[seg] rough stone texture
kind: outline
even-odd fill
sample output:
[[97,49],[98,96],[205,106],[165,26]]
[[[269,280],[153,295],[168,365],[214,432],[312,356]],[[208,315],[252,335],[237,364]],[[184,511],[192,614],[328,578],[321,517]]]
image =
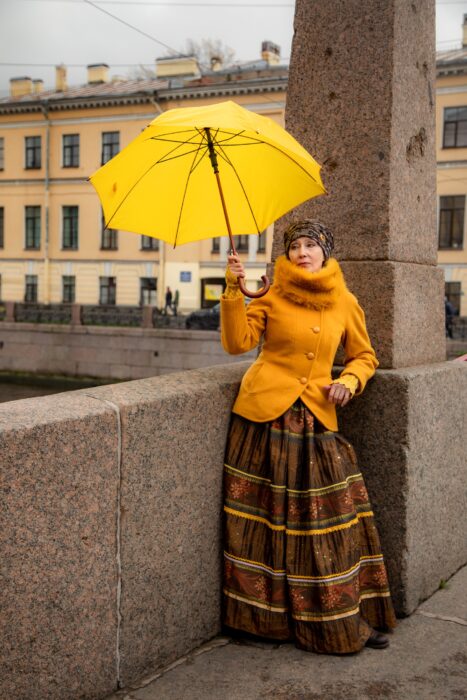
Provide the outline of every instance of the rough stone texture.
[[[401,621],[391,638],[390,647],[382,652],[366,648],[356,655],[340,656],[310,654],[295,648],[290,644],[276,645],[246,641],[229,644],[228,638],[220,638],[201,648],[155,680],[146,682],[141,688],[130,688],[113,695],[108,700],[176,700],[187,698],[194,700],[332,700],[403,700],[459,700],[464,697],[467,678],[467,657],[465,652],[466,616],[459,613],[459,597],[464,601],[467,588],[467,567],[449,581],[447,589],[440,590],[411,617]],[[427,617],[425,613],[433,609],[443,617]],[[459,623],[452,623],[449,619],[457,618]]]
[[[297,0],[293,43],[287,95],[286,127],[323,165],[322,176],[330,196],[316,198],[301,206],[298,212],[324,220],[335,231],[337,256],[342,259],[359,260],[396,260],[436,265],[437,254],[435,190],[435,121],[433,84],[435,63],[434,2],[397,0],[338,0],[334,2]],[[281,251],[279,241],[275,241],[273,259]]]
[[237,392],[240,379],[249,363],[176,374],[167,377],[103,387],[82,392],[118,406],[121,416],[122,436],[121,505],[121,550],[123,583],[121,605],[122,623],[120,635],[121,681],[126,684],[181,656],[218,632],[220,625],[220,571],[223,456],[231,406]]
[[[242,375],[250,363],[230,365],[0,405],[0,456],[5,489],[2,534],[3,604],[1,696],[29,699],[67,700],[100,698],[120,684],[129,685],[184,655],[220,631],[221,489],[223,455],[230,410]],[[365,393],[343,410],[343,432],[354,443],[374,506],[398,613],[407,614],[460,566],[465,556],[465,494],[459,486],[465,465],[466,417],[449,397],[467,393],[467,365],[455,362],[402,370],[378,371]],[[121,596],[117,584],[121,569]]]
[[438,587],[441,579],[447,579],[465,562],[467,535],[467,496],[465,487],[466,463],[467,415],[451,397],[467,395],[467,367],[465,363],[452,362],[395,371],[379,371],[369,384],[363,396],[350,403],[342,412],[342,431],[354,445],[364,474],[379,527],[394,600],[398,614],[409,614]]
[[0,464],[2,501],[0,530],[1,604],[0,646],[1,650],[0,693],[1,698],[64,700],[99,698],[116,688],[117,573],[116,560],[116,506],[118,479],[117,461],[117,422],[115,412],[93,399],[71,393],[0,404]]
[[386,262],[343,262],[342,267],[348,287],[356,295],[365,311],[369,333],[379,361],[381,368],[399,368],[432,362],[439,362],[446,359],[446,344],[444,326],[444,278],[442,270],[434,267],[388,261]]
[[0,323],[0,341],[4,343],[0,350],[0,371],[32,372],[70,376],[107,378],[120,380],[142,378],[179,371],[242,361],[247,357],[253,359],[257,356],[255,350],[242,357],[227,355],[222,349],[219,331],[164,330],[160,329],[74,326],[61,326],[52,324]]

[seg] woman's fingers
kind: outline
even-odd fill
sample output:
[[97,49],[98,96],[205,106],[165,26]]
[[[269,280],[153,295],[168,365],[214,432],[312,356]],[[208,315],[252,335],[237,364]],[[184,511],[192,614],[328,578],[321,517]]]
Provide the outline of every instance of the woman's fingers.
[[227,255],[228,266],[231,273],[238,277],[245,277],[245,273],[243,265],[240,260],[238,255]]
[[328,397],[329,401],[334,404],[343,406],[347,404],[351,397],[349,389],[343,385],[338,383],[335,383],[330,386]]

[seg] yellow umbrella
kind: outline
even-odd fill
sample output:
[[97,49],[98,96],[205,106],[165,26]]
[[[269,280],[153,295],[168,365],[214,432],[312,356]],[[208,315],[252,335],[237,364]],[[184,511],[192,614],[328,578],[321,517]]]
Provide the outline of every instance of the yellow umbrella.
[[[320,166],[294,138],[272,120],[247,110],[231,101],[201,107],[173,109],[158,116],[129,145],[89,178],[100,198],[107,227],[118,228],[157,238],[176,245],[229,234],[233,252],[232,230],[236,235],[259,233],[278,218],[301,202],[326,192],[320,177]],[[241,284],[248,297],[259,293],[247,292]]]

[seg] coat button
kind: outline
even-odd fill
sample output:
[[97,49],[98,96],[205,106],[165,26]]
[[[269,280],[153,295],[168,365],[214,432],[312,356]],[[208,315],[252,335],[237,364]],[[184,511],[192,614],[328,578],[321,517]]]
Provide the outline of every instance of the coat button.
[[307,353],[306,357],[308,358],[306,359],[312,360],[316,357],[315,356],[313,352],[309,352],[310,353]]
[[307,384],[307,380],[308,381],[306,377],[302,377],[301,376],[300,381],[303,384]]
[[318,326],[316,326],[312,328],[312,330],[314,333],[318,333],[320,331],[320,327]]

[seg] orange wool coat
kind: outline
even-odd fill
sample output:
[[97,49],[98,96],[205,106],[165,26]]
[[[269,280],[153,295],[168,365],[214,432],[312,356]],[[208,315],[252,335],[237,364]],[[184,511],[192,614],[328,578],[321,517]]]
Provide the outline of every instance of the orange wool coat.
[[345,367],[341,375],[352,374],[359,379],[357,394],[362,392],[367,381],[374,373],[378,363],[367,333],[364,314],[355,297],[347,288],[338,262],[332,257],[318,273],[311,273],[292,264],[284,255],[276,261],[274,283],[266,296],[253,300],[246,308],[243,297],[221,298],[221,338],[224,349],[231,354],[240,354],[255,348],[264,332],[264,342],[261,353],[243,377],[239,393],[233,408],[233,412],[255,422],[271,421],[281,415],[299,398],[328,430],[337,430],[336,406],[327,400],[328,391],[323,388],[332,381],[331,372],[338,345],[342,342],[346,356]]

